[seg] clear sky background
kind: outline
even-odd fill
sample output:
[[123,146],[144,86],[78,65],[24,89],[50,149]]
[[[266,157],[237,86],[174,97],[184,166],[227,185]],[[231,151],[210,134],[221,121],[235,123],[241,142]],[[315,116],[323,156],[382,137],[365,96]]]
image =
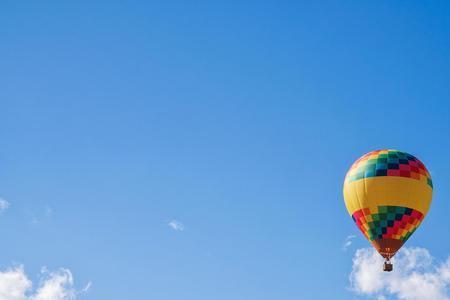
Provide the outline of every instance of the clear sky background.
[[[103,1],[3,1],[0,5],[0,197],[10,204],[0,217],[0,269],[5,271],[21,264],[36,289],[39,285],[41,266],[55,271],[66,267],[73,275],[75,288],[80,291],[91,282],[89,290],[78,295],[80,299],[122,300],[126,299],[185,300],[360,299],[348,289],[355,249],[369,246],[346,212],[342,195],[343,178],[351,163],[366,152],[381,148],[394,148],[416,155],[431,170],[435,191],[430,214],[406,245],[427,248],[437,260],[445,260],[450,253],[449,231],[450,131],[450,1]],[[348,235],[357,235],[345,252],[342,247]]]

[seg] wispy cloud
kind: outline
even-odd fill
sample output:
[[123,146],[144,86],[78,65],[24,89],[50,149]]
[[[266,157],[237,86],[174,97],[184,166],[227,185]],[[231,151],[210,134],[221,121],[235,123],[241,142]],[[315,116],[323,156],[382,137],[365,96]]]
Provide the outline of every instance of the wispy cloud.
[[439,263],[435,261],[427,249],[421,248],[404,248],[393,258],[394,267],[394,271],[390,273],[382,272],[383,259],[375,250],[367,248],[357,250],[353,258],[353,264],[352,271],[350,275],[350,290],[357,294],[380,299],[385,299],[393,297],[402,300],[446,300],[450,299],[447,289],[450,285],[450,257],[447,261]]
[[[79,292],[75,289],[73,276],[70,270],[62,268],[53,272],[48,271],[47,268],[43,268],[40,275],[41,279],[36,290],[32,289],[33,284],[26,274],[24,270],[23,266],[16,266],[0,272],[0,300],[77,300]],[[81,291],[85,293],[90,286],[90,282],[88,286]]]
[[83,293],[87,293],[91,287],[92,286],[92,282],[90,280],[86,285],[81,291]]
[[185,228],[184,224],[179,221],[178,221],[174,219],[168,222],[168,226],[175,231],[184,231],[185,229]]
[[10,204],[9,202],[2,198],[0,198],[0,213],[4,212],[5,211],[9,208]]
[[356,237],[355,235],[351,235],[347,236],[341,248],[343,251],[347,251],[350,246],[352,245],[353,241]]
[[52,217],[53,213],[53,211],[52,207],[51,207],[47,205],[45,208],[45,217],[49,218]]
[[34,294],[30,298],[30,300],[71,300],[76,299],[76,291],[74,287],[74,282],[72,274],[69,269],[60,269],[55,272],[49,272],[45,267],[41,273],[43,280],[38,288]]
[[48,205],[46,205],[42,211],[38,213],[33,212],[29,212],[30,217],[31,221],[31,224],[36,225],[43,222],[47,220],[50,220],[53,216],[54,212],[52,207]]

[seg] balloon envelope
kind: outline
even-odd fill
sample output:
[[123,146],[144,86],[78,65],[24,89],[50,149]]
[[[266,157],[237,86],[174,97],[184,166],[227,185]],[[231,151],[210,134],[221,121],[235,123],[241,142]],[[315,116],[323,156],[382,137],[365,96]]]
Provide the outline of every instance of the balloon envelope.
[[365,236],[382,256],[389,260],[396,253],[420,225],[427,213],[431,203],[433,187],[431,176],[422,162],[408,153],[395,150],[385,149],[370,152],[361,157],[352,165],[345,178],[343,191],[346,207],[353,220]]

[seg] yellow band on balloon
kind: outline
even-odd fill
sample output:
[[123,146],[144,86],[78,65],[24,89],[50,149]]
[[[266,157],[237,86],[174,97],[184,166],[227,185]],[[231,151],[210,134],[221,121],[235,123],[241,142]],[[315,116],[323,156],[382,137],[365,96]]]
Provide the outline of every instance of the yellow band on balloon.
[[376,211],[378,206],[397,206],[406,207],[420,211],[424,215],[426,215],[430,207],[432,196],[432,189],[425,181],[396,176],[379,176],[375,177],[366,178],[355,181],[344,183],[344,197],[346,206],[350,216],[356,211],[365,208]]

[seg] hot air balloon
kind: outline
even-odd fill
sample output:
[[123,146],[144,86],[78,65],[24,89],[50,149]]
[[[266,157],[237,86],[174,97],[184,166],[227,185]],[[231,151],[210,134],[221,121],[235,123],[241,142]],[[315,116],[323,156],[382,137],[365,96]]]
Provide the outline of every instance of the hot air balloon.
[[421,223],[428,212],[432,198],[433,186],[431,176],[422,162],[412,155],[396,150],[385,149],[370,152],[355,161],[345,176],[343,191],[346,207],[350,215],[358,227],[373,246],[385,259],[383,271],[392,271],[393,267],[390,260],[411,236]]

